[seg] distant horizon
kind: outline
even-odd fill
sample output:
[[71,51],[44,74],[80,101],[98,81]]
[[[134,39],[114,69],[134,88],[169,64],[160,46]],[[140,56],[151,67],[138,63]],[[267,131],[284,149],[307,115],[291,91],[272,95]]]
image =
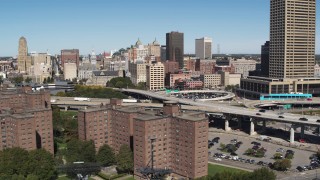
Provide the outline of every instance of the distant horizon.
[[[156,1],[141,0],[124,2],[118,1],[93,0],[89,1],[69,0],[40,1],[36,0],[18,1],[2,0],[0,5],[0,22],[3,26],[0,35],[0,56],[17,56],[19,37],[24,36],[27,40],[29,52],[35,51],[42,53],[47,51],[51,54],[60,54],[60,49],[79,49],[81,55],[87,55],[94,49],[97,54],[117,49],[131,47],[139,38],[145,46],[156,38],[161,45],[165,45],[165,33],[173,31],[184,32],[184,44],[185,54],[194,54],[195,44],[195,39],[209,37],[213,38],[212,52],[217,54],[218,43],[220,47],[220,54],[259,54],[262,45],[269,40],[269,29],[270,1],[245,0],[211,1],[201,0],[195,1],[191,0],[177,1],[168,0]],[[320,40],[319,31],[320,13],[316,13],[316,54],[320,53]],[[316,4],[319,10],[319,0]]]

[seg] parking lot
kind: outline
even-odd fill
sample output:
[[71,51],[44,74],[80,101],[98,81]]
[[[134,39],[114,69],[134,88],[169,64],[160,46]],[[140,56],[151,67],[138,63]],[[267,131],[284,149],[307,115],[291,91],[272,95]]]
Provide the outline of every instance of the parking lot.
[[[298,166],[302,166],[309,165],[310,161],[309,157],[314,153],[312,152],[298,149],[290,148],[283,146],[263,141],[258,140],[254,137],[248,136],[239,136],[232,134],[213,132],[209,132],[209,140],[211,140],[216,137],[220,137],[219,142],[219,143],[215,143],[209,150],[210,154],[209,156],[211,157],[216,153],[223,153],[229,155],[230,155],[230,153],[226,153],[219,150],[218,150],[220,147],[220,143],[222,143],[226,145],[228,144],[232,144],[231,141],[232,139],[236,139],[237,141],[241,141],[242,143],[238,149],[236,151],[238,157],[246,159],[255,160],[255,164],[260,161],[262,161],[266,163],[266,164],[275,162],[274,161],[273,156],[279,148],[283,148],[283,152],[278,152],[281,153],[284,157],[285,155],[287,150],[291,150],[294,151],[294,156],[292,160],[292,165],[291,170],[295,170]],[[245,155],[244,154],[247,149],[253,147],[252,141],[254,141],[260,143],[262,147],[266,149],[265,156],[265,157],[260,158],[252,157]],[[237,163],[244,164],[246,163],[238,161],[237,162]],[[228,161],[222,158],[221,157],[222,161]],[[259,168],[259,165],[257,165],[257,168]]]

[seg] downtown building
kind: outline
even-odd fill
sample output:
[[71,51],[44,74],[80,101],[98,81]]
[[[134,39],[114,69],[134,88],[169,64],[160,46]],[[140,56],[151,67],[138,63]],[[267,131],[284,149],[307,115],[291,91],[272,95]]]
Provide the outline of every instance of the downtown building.
[[204,59],[212,59],[212,38],[206,37],[202,37],[204,38],[196,39],[195,42],[195,53],[197,58]]
[[239,95],[249,98],[258,99],[261,95],[272,94],[288,94],[293,93],[320,94],[320,78],[314,78],[315,52],[315,31],[316,23],[315,19],[316,15],[316,0],[303,0],[299,1],[285,0],[271,0],[270,3],[270,40],[269,44],[265,44],[269,49],[269,60],[268,65],[269,70],[268,77],[260,77],[250,76],[246,79],[241,79]]
[[52,113],[50,101],[50,92],[45,90],[35,91],[30,87],[24,86],[26,87],[13,88],[0,87],[0,131],[1,135],[0,140],[0,150],[8,148],[19,147],[28,150],[32,150],[42,148],[53,154],[54,152],[53,132],[52,117]]
[[133,105],[129,106],[122,106],[122,100],[115,99],[111,99],[108,105],[90,109],[80,110],[78,116],[79,139],[84,140],[93,140],[97,149],[106,143],[117,152],[120,150],[121,145],[127,145],[134,151],[134,171],[135,175],[142,177],[141,170],[149,165],[151,158],[151,140],[155,138],[154,147],[154,167],[158,169],[169,169],[173,171],[172,175],[179,177],[197,178],[207,175],[208,157],[207,143],[208,135],[208,121],[203,112],[182,112],[179,105],[174,102],[165,102],[163,108],[157,111],[147,110],[140,106]]
[[179,32],[169,32],[171,33],[166,33],[166,60],[177,62],[178,62],[180,70],[181,69],[183,69],[184,65],[184,34]]
[[75,63],[78,70],[80,58],[79,53],[79,49],[64,49],[62,50],[61,51],[61,55],[60,59],[62,67],[63,68],[64,68],[65,63]]

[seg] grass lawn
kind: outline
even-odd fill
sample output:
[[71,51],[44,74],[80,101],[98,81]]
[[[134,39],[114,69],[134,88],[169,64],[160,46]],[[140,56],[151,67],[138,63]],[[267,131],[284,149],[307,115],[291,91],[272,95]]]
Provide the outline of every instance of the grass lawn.
[[69,118],[73,118],[71,117],[78,114],[78,112],[76,111],[60,111],[60,115],[62,119]]
[[248,172],[243,170],[242,170],[229,167],[226,167],[221,165],[211,164],[209,162],[208,167],[208,175],[212,175],[212,176],[216,174],[217,173],[223,172],[224,171],[239,172]]

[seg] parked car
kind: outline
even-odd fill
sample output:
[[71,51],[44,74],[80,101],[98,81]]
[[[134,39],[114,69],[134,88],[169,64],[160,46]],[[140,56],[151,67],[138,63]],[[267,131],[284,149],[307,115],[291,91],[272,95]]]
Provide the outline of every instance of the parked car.
[[284,118],[284,116],[278,116],[278,118]]
[[256,113],[256,115],[262,115],[260,113]]
[[256,144],[258,142],[252,141],[251,144]]
[[231,152],[230,155],[235,156],[239,155],[238,154],[234,152]]
[[263,112],[263,113],[267,111],[264,109],[260,109],[259,112]]
[[300,166],[299,165],[296,169],[300,172],[305,171],[303,170],[305,169]]
[[263,165],[263,161],[260,161],[256,164],[259,165]]
[[222,161],[222,159],[220,158],[216,158],[213,160],[218,161]]
[[229,142],[233,143],[237,143],[237,139],[233,139]]
[[279,148],[275,151],[278,152],[284,152],[284,149],[283,148]]
[[294,151],[289,149],[289,150],[286,151],[287,154],[294,154]]
[[256,145],[251,148],[255,150],[259,149],[259,146],[256,146]]
[[320,119],[316,121],[316,122],[320,123]]
[[306,141],[303,139],[299,139],[300,144],[301,143],[305,143]]
[[300,118],[299,119],[299,120],[304,121],[308,121],[308,119],[304,117]]

